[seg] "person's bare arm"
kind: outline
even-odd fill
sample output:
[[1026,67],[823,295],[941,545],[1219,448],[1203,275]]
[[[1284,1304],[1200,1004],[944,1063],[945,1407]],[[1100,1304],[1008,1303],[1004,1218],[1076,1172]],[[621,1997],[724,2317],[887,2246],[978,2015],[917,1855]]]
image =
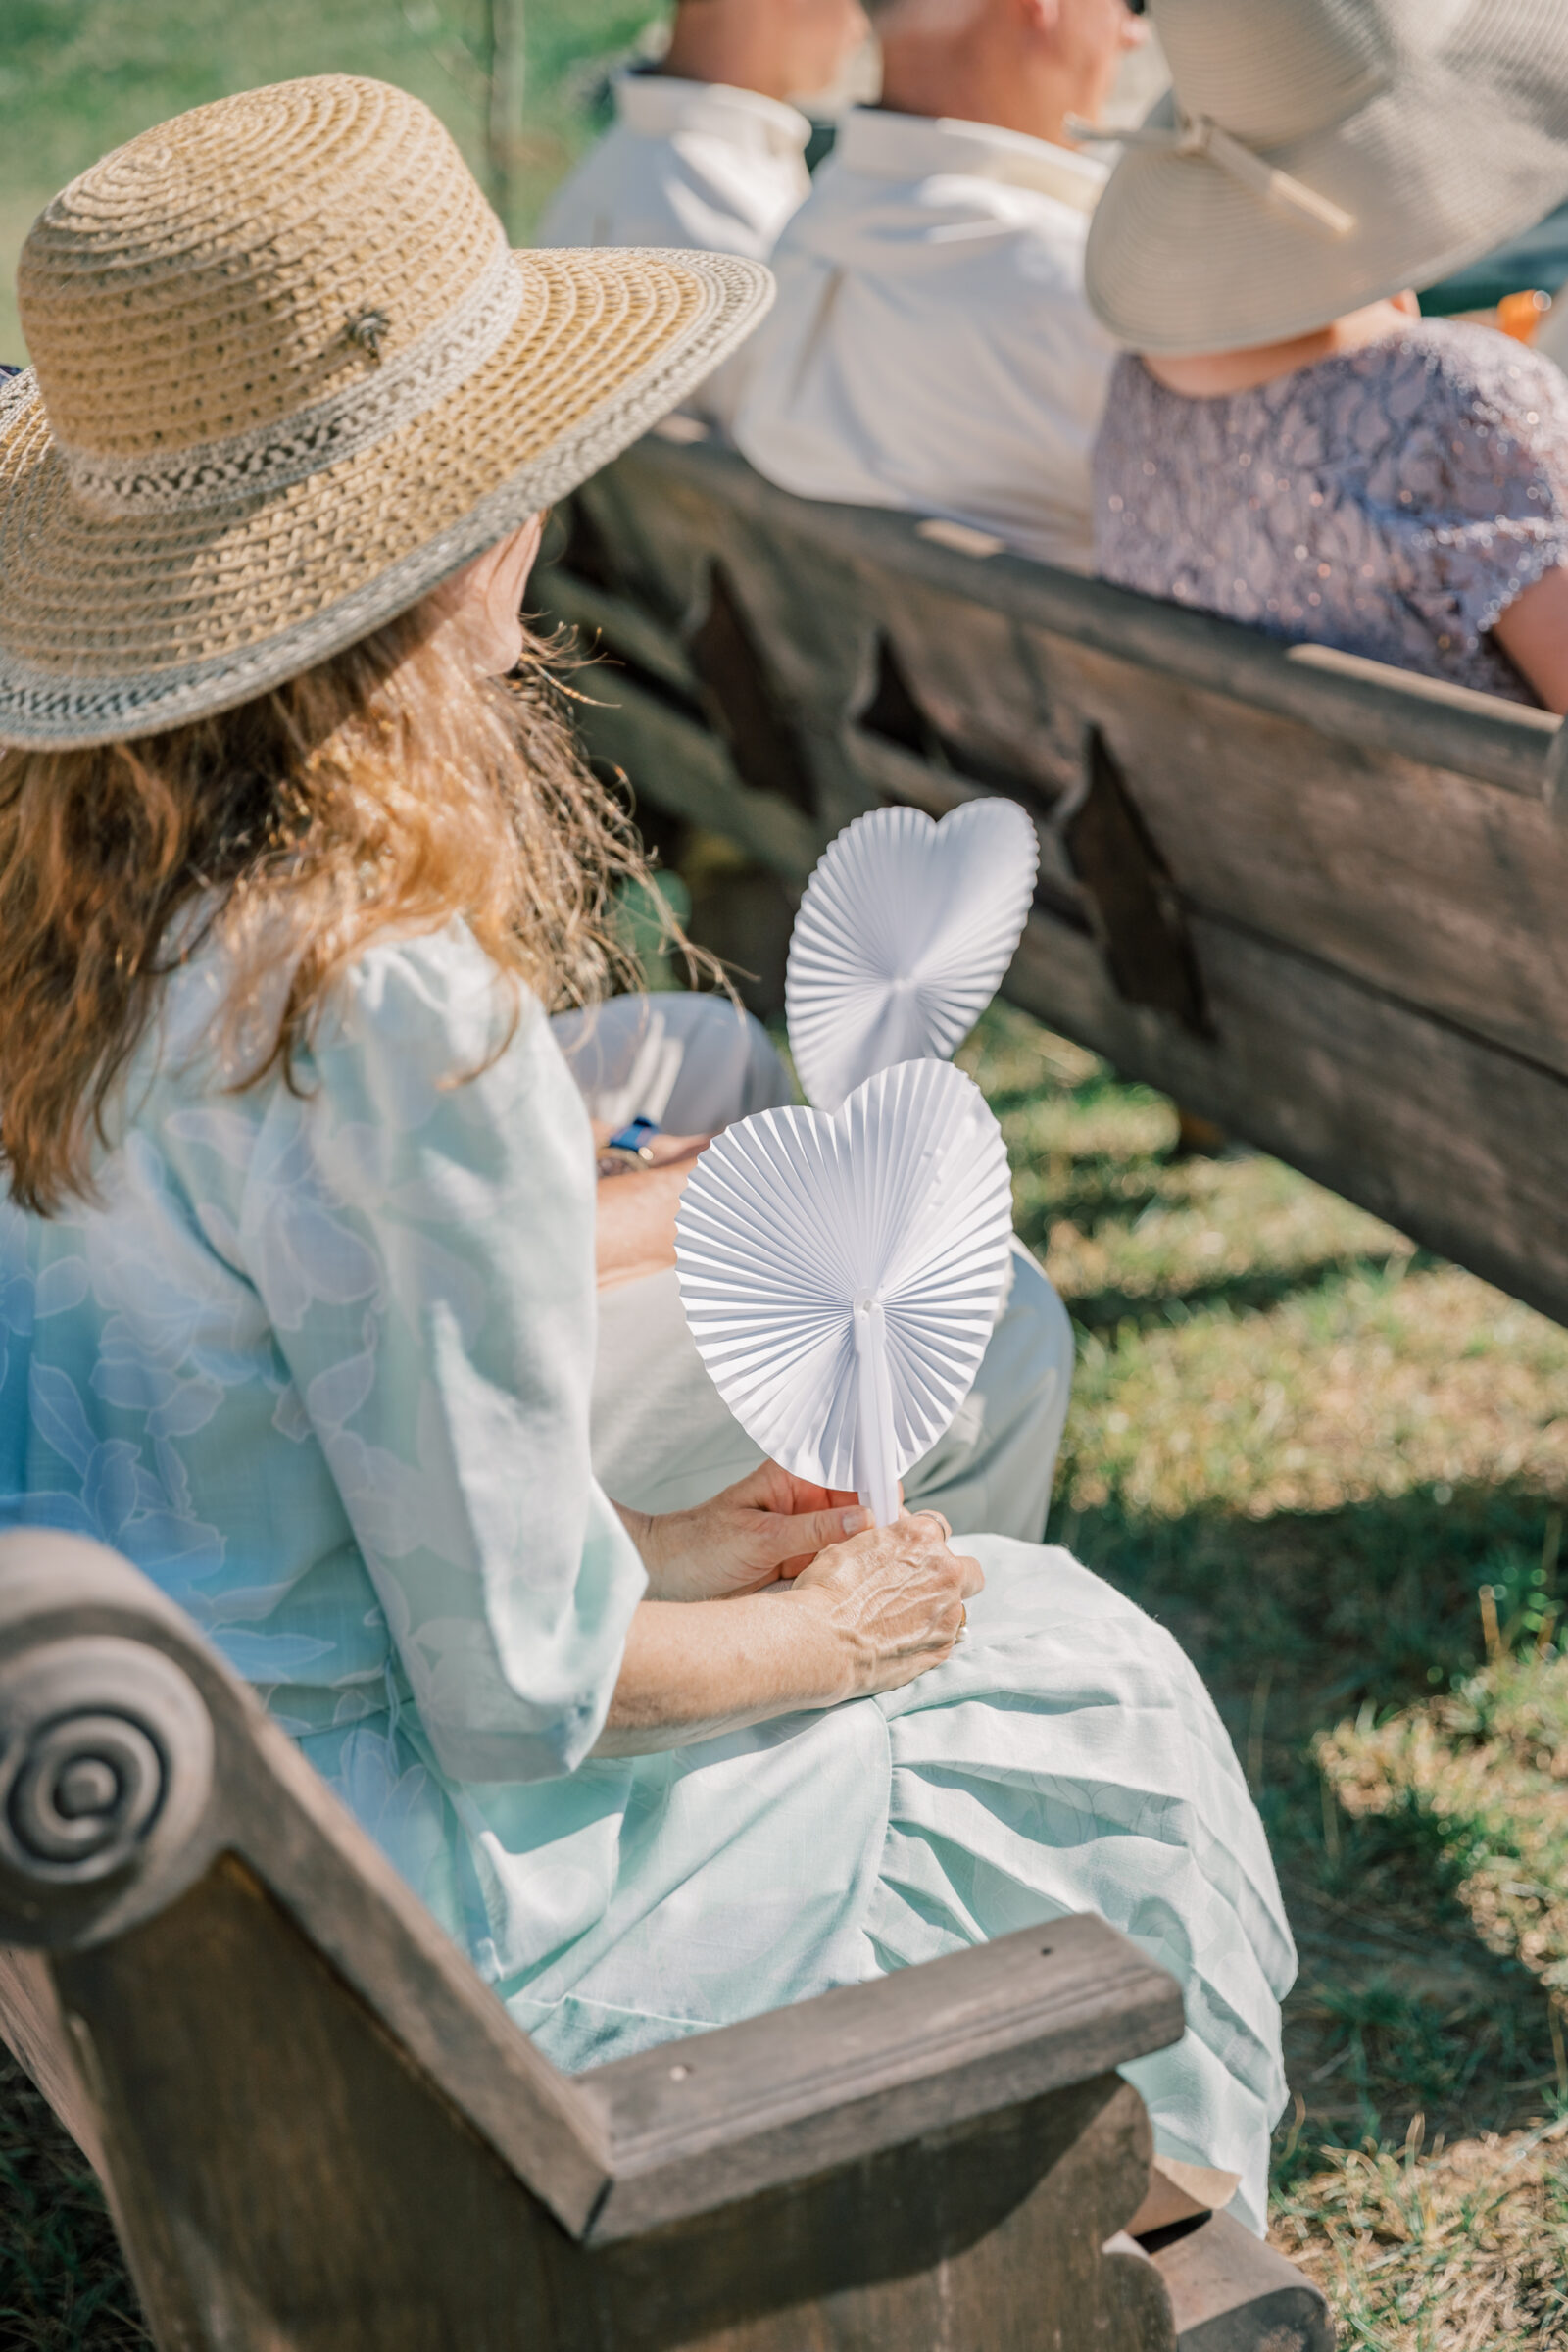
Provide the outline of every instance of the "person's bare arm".
[[[596,1253],[598,1288],[607,1290],[662,1271],[675,1264],[674,1221],[686,1180],[710,1138],[658,1136],[653,1141],[654,1164],[600,1177],[597,1196]],[[596,1126],[595,1139],[601,1150],[608,1139],[608,1130]]]
[[1558,565],[1518,596],[1500,617],[1492,633],[1546,709],[1562,715],[1568,712],[1568,566]]
[[675,1747],[797,1711],[823,1708],[906,1684],[949,1657],[964,1623],[964,1602],[982,1588],[978,1563],[948,1548],[945,1524],[933,1514],[917,1514],[824,1549],[789,1584],[734,1597],[698,1601],[645,1600],[633,1619],[607,1727],[594,1752],[600,1756],[627,1756]]

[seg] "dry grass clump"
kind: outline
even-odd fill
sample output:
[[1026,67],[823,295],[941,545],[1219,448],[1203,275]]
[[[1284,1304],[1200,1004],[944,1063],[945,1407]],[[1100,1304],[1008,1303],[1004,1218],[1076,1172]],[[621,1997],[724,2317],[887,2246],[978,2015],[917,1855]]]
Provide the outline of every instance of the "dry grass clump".
[[1562,2352],[1568,2345],[1568,2123],[1558,2122],[1532,2132],[1482,2136],[1421,2157],[1418,2129],[1403,2151],[1365,2149],[1332,2154],[1276,2205],[1273,2241],[1322,2284],[1337,2313],[1344,2352]]

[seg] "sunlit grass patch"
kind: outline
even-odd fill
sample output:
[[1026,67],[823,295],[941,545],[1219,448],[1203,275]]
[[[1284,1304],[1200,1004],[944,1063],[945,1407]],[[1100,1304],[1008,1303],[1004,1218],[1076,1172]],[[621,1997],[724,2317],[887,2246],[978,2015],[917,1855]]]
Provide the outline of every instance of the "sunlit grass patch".
[[1275,2239],[1324,2286],[1336,2310],[1344,2352],[1560,2352],[1568,2340],[1568,2129],[1559,2121],[1528,2132],[1484,2135],[1421,2157],[1419,2128],[1404,2150],[1357,2150],[1332,2156],[1276,2201]]

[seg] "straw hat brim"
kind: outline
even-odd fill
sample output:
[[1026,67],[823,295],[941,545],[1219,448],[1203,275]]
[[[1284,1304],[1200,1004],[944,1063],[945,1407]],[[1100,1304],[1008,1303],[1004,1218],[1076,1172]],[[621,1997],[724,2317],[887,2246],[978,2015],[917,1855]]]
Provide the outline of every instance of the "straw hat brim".
[[[1152,149],[1125,149],[1099,203],[1089,235],[1086,269],[1090,304],[1114,336],[1131,349],[1173,356],[1258,347],[1311,332],[1359,307],[1448,275],[1539,220],[1568,190],[1568,7],[1547,30],[1532,11],[1529,53],[1513,57],[1501,38],[1490,43],[1484,73],[1474,57],[1412,68],[1341,126],[1262,152],[1262,160],[1354,216],[1354,229],[1341,238],[1251,191],[1210,159]],[[1150,119],[1167,126],[1177,119],[1168,97]]]
[[0,743],[65,749],[146,736],[235,706],[323,661],[401,612],[533,514],[577,487],[677,405],[747,334],[771,302],[772,276],[760,265],[733,256],[612,249],[518,253],[522,307],[506,340],[468,380],[360,453],[288,487],[225,504],[125,515],[93,511],[75,492],[30,370],[0,391]]

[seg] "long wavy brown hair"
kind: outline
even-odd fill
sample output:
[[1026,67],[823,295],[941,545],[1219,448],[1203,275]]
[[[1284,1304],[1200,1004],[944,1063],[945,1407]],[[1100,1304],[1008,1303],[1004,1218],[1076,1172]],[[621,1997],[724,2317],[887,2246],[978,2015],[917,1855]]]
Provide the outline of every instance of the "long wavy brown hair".
[[[453,656],[426,610],[417,609],[310,672],[234,710],[145,740],[73,752],[0,751],[0,1152],[13,1199],[45,1216],[91,1188],[91,1166],[116,1083],[145,1033],[169,969],[216,935],[231,955],[234,976],[217,1041],[237,1088],[280,1065],[288,1081],[337,978],[380,932],[426,933],[461,915],[513,990],[514,1021],[524,986],[551,1007],[590,1002],[638,976],[614,915],[615,885],[649,878],[630,819],[579,758],[570,724],[568,696],[554,652],[530,638],[521,667],[505,683],[478,682]],[[280,970],[290,975],[280,1017],[257,1042],[256,1013]]]

